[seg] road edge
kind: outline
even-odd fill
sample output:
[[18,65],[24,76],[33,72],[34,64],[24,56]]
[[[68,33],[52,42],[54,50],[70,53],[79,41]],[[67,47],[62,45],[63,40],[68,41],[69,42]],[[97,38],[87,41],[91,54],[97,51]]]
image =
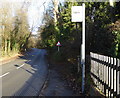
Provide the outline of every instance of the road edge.
[[40,92],[38,96],[44,96],[43,91],[44,93],[44,90],[48,85],[49,80],[50,76],[50,71],[51,71],[49,67],[49,63],[48,66],[48,72],[45,80],[40,90]]

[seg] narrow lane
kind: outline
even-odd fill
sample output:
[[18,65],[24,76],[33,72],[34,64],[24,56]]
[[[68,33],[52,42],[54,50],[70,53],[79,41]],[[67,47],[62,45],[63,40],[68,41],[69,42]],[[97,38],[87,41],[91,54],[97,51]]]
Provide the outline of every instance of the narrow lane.
[[[42,86],[44,82],[48,71],[47,67],[47,63],[45,59],[45,57],[46,51],[44,50],[36,49],[32,49],[34,50],[30,53],[28,53],[28,56],[19,58],[22,62],[21,63],[18,59],[17,63],[15,60],[13,64],[13,65],[9,67],[10,69],[11,70],[7,69],[8,70],[4,69],[3,71],[5,71],[2,73],[7,73],[7,74],[3,77],[1,77],[2,81],[2,96],[37,96],[39,93],[40,89]],[[2,69],[7,67],[8,63],[7,65],[4,65],[4,67]],[[8,73],[6,72],[10,72]],[[18,64],[15,64],[16,63]]]

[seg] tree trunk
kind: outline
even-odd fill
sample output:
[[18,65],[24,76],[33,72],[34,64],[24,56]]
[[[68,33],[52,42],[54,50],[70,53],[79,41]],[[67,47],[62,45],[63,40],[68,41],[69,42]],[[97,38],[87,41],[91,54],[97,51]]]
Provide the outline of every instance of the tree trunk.
[[10,45],[11,43],[9,39],[8,44],[8,53],[10,53],[11,48],[10,50]]
[[56,26],[57,20],[58,8],[59,1],[58,0],[54,0],[53,2],[54,6],[53,15],[54,13],[54,22]]
[[7,55],[7,40],[5,38],[5,55]]

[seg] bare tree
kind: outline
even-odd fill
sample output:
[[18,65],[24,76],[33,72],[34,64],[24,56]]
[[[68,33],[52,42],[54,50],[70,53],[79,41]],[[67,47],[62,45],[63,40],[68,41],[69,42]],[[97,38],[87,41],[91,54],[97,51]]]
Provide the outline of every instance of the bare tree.
[[[28,19],[26,18],[28,18],[27,13],[28,5],[26,5],[25,7],[25,2],[21,3],[21,5],[18,1],[18,3],[12,2],[2,2],[0,9],[0,29],[1,33],[0,35],[2,38],[2,43],[1,48],[4,55],[6,55],[12,51],[17,52],[19,52],[26,42],[27,39],[30,34],[31,34],[29,30]],[[23,4],[24,6],[22,6]]]

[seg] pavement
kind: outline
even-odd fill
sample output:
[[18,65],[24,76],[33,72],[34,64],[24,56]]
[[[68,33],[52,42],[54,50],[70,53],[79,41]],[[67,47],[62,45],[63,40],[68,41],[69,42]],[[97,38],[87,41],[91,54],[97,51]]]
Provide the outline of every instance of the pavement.
[[38,49],[34,48],[31,50],[33,51],[27,52],[25,56],[21,56],[18,58],[11,61],[11,62],[0,65],[0,70],[2,70],[2,72],[0,76],[0,80],[2,83],[2,85],[0,86],[2,89],[2,95],[0,96],[38,96],[47,76],[48,70],[48,65],[45,58],[46,52],[44,49]]
[[40,94],[40,96],[74,96],[75,94],[71,88],[70,90],[70,86],[69,88],[67,82],[68,81],[62,80],[60,75],[56,70],[52,69],[50,69],[49,72],[48,78],[45,85],[44,86]]

